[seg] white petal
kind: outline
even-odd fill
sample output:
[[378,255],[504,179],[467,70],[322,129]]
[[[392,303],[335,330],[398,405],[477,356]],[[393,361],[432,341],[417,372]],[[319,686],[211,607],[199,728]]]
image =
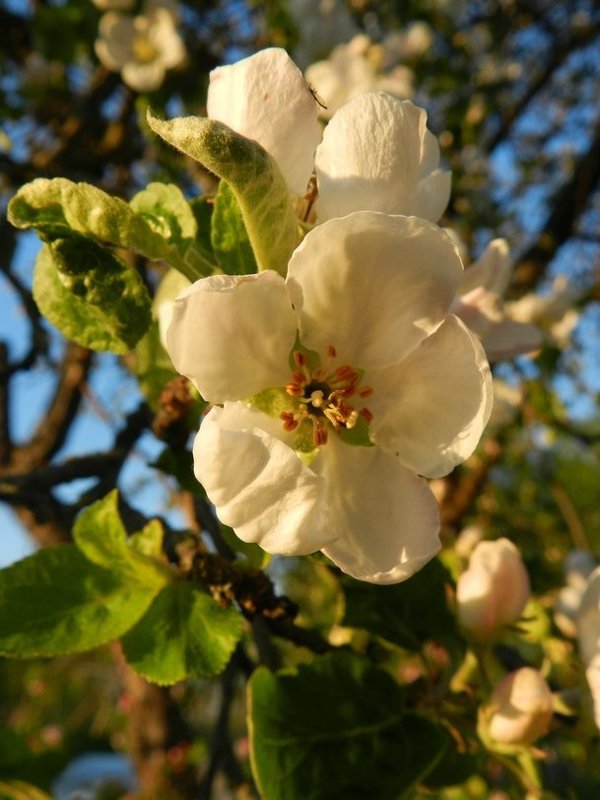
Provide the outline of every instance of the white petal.
[[358,368],[379,367],[395,363],[412,350],[441,324],[451,304],[462,273],[462,265],[455,246],[444,231],[431,223],[414,218],[394,217],[372,212],[358,212],[344,218],[331,220],[313,229],[294,253],[289,265],[287,283],[300,323],[301,339],[305,345],[320,351],[329,343],[335,346],[341,358]]
[[437,477],[447,474],[473,452],[490,415],[493,396],[490,369],[481,345],[458,318],[451,315],[439,329],[398,365],[378,374],[369,373],[368,380],[375,390],[368,402],[374,417],[371,423],[371,434],[374,441],[398,452],[403,463],[421,475]]
[[451,172],[437,169],[422,180],[418,182],[410,202],[410,213],[421,218],[436,222],[440,219],[448,204],[451,192]]
[[582,597],[576,621],[579,646],[581,657],[585,666],[591,665],[592,659],[600,653],[600,566],[590,574],[585,592]]
[[133,19],[127,16],[114,12],[109,12],[101,16],[98,27],[99,37],[95,43],[96,54],[102,63],[110,70],[119,71],[127,61],[133,58],[132,41],[136,34]]
[[264,389],[285,384],[289,377],[288,357],[296,336],[296,320],[282,279],[276,272],[266,271],[261,273],[247,276],[213,276],[196,282],[175,301],[172,319],[167,332],[168,352],[177,370],[192,380],[204,398],[214,403],[245,399]]
[[151,91],[157,88],[163,83],[165,75],[165,68],[162,62],[158,59],[148,63],[141,63],[132,61],[124,65],[122,72],[122,77],[124,82],[133,89],[140,92]]
[[478,260],[473,264],[465,269],[463,280],[460,289],[461,295],[477,287],[481,287],[500,296],[504,295],[512,277],[512,266],[508,242],[504,239],[498,238],[490,242]]
[[489,359],[494,361],[496,360],[512,358],[517,355],[531,352],[542,347],[542,336],[540,330],[535,326],[506,319],[497,324],[491,326],[483,340],[484,346]]
[[313,168],[314,152],[322,134],[317,118],[318,106],[300,71],[282,48],[268,48],[232,65],[217,68],[211,72],[207,104],[208,117],[225,123],[239,133],[260,143],[277,162],[292,192],[304,196]]
[[343,216],[357,210],[375,210],[392,214],[415,215],[430,214],[426,218],[436,221],[444,210],[449,194],[449,177],[433,178],[431,173],[438,168],[439,152],[431,143],[432,135],[426,136],[426,112],[407,101],[402,101],[384,93],[367,93],[352,99],[335,114],[325,130],[322,143],[317,149],[315,160],[319,190],[318,215],[320,220]]
[[380,584],[396,583],[408,578],[426,564],[440,550],[438,507],[427,482],[405,468],[393,454],[380,448],[369,448],[347,445],[332,436],[315,461],[314,466],[327,481],[327,498],[331,513],[341,532],[340,538],[322,550],[345,572],[358,579]]
[[209,498],[214,504],[220,520],[231,527],[243,541],[257,543],[268,552],[283,555],[303,555],[318,550],[335,537],[332,526],[327,523],[324,479],[305,466],[292,449],[277,436],[281,428],[279,422],[241,403],[227,403],[224,408],[214,407],[203,420],[193,448],[195,475],[205,488]]

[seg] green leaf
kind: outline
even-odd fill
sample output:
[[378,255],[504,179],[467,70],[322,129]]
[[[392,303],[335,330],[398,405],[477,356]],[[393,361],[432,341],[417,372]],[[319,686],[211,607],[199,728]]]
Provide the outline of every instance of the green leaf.
[[148,112],[148,122],[153,131],[169,143],[207,168],[229,184],[238,203],[259,269],[273,269],[285,276],[289,259],[299,241],[299,229],[285,180],[274,160],[259,144],[238,134],[227,126],[214,120],[198,117],[177,118],[169,121],[160,120]]
[[220,606],[200,588],[191,583],[177,581],[162,590],[141,620],[123,637],[122,644],[127,661],[137,672],[149,680],[162,685],[172,684],[190,676],[207,678],[217,674],[224,669],[241,635],[242,625],[240,614],[232,607],[225,608]]
[[216,265],[216,258],[213,251],[211,241],[211,235],[213,204],[213,198],[206,195],[190,199],[190,206],[195,217],[197,229],[196,238],[196,245],[205,260]]
[[23,738],[16,733],[10,728],[0,725],[0,770],[5,774],[10,767],[24,763],[31,757],[31,753]]
[[448,573],[439,560],[434,559],[407,581],[390,586],[376,586],[349,579],[343,581],[346,606],[343,624],[348,626],[363,628],[371,633],[410,650],[420,650],[424,641],[431,639],[445,639],[456,631],[455,620],[448,607],[446,599],[446,586],[450,581]]
[[178,376],[160,340],[159,327],[157,321],[153,321],[144,337],[138,342],[132,354],[132,358],[127,362],[130,368],[139,379],[139,387],[151,408],[156,412],[159,407],[159,402],[161,393],[166,384]]
[[0,780],[0,800],[52,800],[50,796],[38,788],[28,783],[17,780],[7,780],[9,781]]
[[166,243],[125,201],[109,195],[92,185],[85,183],[75,183],[63,178],[47,179],[39,178],[23,186],[12,199],[8,208],[8,220],[17,227],[24,229],[36,228],[50,240],[57,238],[65,238],[74,233],[90,236],[100,242],[130,249],[148,258],[162,258],[166,252]]
[[[41,313],[68,338],[94,350],[109,350],[120,355],[128,352],[143,332],[142,328],[150,322],[149,310],[150,302],[144,287],[138,285],[139,277],[131,269],[122,274],[123,280],[130,283],[127,298],[119,298],[115,307],[93,304],[78,296],[65,287],[49,246],[44,246],[38,254],[33,281],[33,295]],[[126,325],[126,315],[123,311],[130,307],[136,316]]]
[[[140,537],[136,541],[136,547],[131,546],[118,511],[118,494],[116,490],[87,508],[78,516],[73,529],[73,538],[77,547],[90,562],[119,574],[125,578],[154,590],[155,594],[173,578],[173,573],[165,561],[147,555],[140,551]],[[148,534],[156,540],[157,532],[154,526]],[[152,545],[156,550],[156,541]]]
[[263,800],[364,800],[368,798],[395,800],[407,792],[429,772],[441,757],[447,744],[445,733],[432,723],[414,714],[404,714],[402,690],[389,674],[372,666],[368,660],[348,653],[338,653],[322,657],[308,664],[299,666],[295,672],[284,671],[274,674],[261,667],[252,676],[249,687],[250,709],[249,723],[253,772]]
[[[23,186],[9,203],[7,216],[11,223],[21,229],[37,229],[44,240],[51,242],[56,239],[65,239],[77,234],[104,246],[108,245],[128,249],[151,260],[165,260],[184,274],[192,281],[209,273],[213,266],[206,263],[194,241],[171,241],[158,233],[157,213],[154,217],[154,225],[150,225],[142,212],[138,213],[122,199],[111,196],[90,184],[73,182],[63,178],[47,179],[39,178]],[[181,222],[178,215],[183,213],[180,208],[177,215],[181,232],[191,229],[192,222],[189,215]],[[171,231],[163,215],[162,230]],[[146,203],[143,198],[139,202],[142,208]]]
[[131,535],[128,540],[130,547],[136,552],[146,557],[154,559],[162,559],[163,555],[163,548],[164,530],[160,521],[156,519],[152,520],[140,531]]
[[180,243],[195,238],[197,231],[196,219],[190,206],[180,189],[176,185],[153,182],[133,197],[129,204],[134,211],[144,219],[153,230],[164,239]]
[[197,276],[213,274],[217,266],[211,253],[206,252],[198,241],[198,225],[193,208],[176,185],[153,182],[131,199],[130,206],[149,226],[158,235],[178,251],[182,259],[192,267]]
[[101,568],[91,563],[74,545],[62,545],[42,550],[0,572],[0,653],[18,657],[50,656],[90,649],[119,637],[139,619],[156,595],[156,589],[130,580],[124,580],[122,575]]
[[211,243],[219,265],[226,274],[249,274],[257,272],[257,264],[245,226],[240,208],[232,189],[225,181],[221,181],[217,195],[214,202],[214,209],[211,221]]

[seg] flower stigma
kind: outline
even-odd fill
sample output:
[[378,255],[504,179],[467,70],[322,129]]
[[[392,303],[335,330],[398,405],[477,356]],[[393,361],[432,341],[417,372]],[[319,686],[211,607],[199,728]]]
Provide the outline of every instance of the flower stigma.
[[368,425],[374,414],[360,402],[373,394],[372,386],[361,386],[362,372],[347,364],[334,365],[338,354],[334,345],[328,345],[326,350],[327,358],[324,364],[312,369],[308,365],[306,356],[301,350],[294,350],[292,356],[295,368],[292,372],[291,379],[285,386],[286,394],[295,400],[292,407],[279,414],[285,430],[289,432],[295,430],[306,421],[312,424],[312,442],[315,447],[326,445],[330,428],[338,432],[352,430],[362,417]]

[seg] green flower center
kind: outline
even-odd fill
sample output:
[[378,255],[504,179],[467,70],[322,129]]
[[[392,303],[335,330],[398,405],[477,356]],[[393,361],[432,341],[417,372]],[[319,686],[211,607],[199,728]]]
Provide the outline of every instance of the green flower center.
[[[312,426],[311,439],[313,447],[321,447],[327,443],[329,434],[332,429],[353,444],[369,444],[366,428],[373,417],[372,412],[361,402],[374,393],[372,387],[362,385],[362,371],[347,364],[336,365],[337,353],[334,345],[328,345],[324,363],[311,368],[306,353],[300,350],[294,350],[292,356],[294,367],[290,381],[285,387],[286,394],[292,399],[291,406],[279,414],[285,430],[289,432]],[[347,432],[356,430],[359,435],[348,438]]]

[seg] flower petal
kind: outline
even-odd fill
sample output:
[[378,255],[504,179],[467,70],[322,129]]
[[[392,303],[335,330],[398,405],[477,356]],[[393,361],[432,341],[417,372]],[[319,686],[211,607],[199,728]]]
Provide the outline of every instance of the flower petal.
[[510,283],[513,271],[508,243],[505,239],[499,238],[491,241],[477,261],[465,269],[463,280],[459,292],[464,294],[478,287],[482,287],[488,291],[500,296],[503,296]]
[[371,425],[372,440],[396,451],[406,466],[427,477],[438,477],[446,474],[471,454],[475,448],[491,412],[493,396],[490,370],[481,344],[459,319],[451,315],[439,329],[398,365],[377,374],[368,373],[368,379],[374,390],[368,406],[374,415]]
[[438,507],[427,482],[404,467],[395,455],[380,448],[369,448],[347,445],[332,436],[312,465],[327,481],[327,499],[331,514],[342,533],[337,540],[323,548],[323,552],[345,572],[357,579],[380,584],[396,583],[408,578],[426,564],[440,550]]
[[520,354],[529,353],[541,347],[543,341],[541,333],[537,326],[506,319],[497,324],[492,325],[484,338],[483,343],[489,359],[493,361],[512,358]]
[[444,210],[449,197],[449,178],[431,178],[431,173],[438,172],[439,148],[432,144],[433,135],[426,130],[426,112],[410,103],[380,92],[363,94],[352,99],[335,114],[325,130],[322,143],[317,149],[315,163],[319,188],[318,215],[320,220],[343,216],[357,210],[374,210],[392,214],[414,215],[431,214],[425,218],[436,221]]
[[462,265],[455,245],[440,228],[423,220],[363,211],[319,225],[309,233],[294,253],[289,265],[287,284],[299,319],[301,339],[306,346],[319,350],[332,343],[343,358],[356,367],[381,367],[395,363],[411,351],[441,324],[447,313],[462,275]]
[[260,143],[277,162],[292,192],[304,196],[313,168],[314,152],[322,134],[317,117],[317,104],[302,74],[284,50],[279,48],[267,48],[232,65],[217,68],[211,72],[207,103],[208,117],[226,124],[237,132]]
[[278,422],[259,411],[239,403],[228,403],[222,408],[214,407],[203,421],[194,443],[194,469],[197,479],[203,484],[220,520],[231,527],[243,541],[257,543],[268,552],[285,555],[302,555],[314,552],[333,540],[336,535],[327,520],[324,479],[305,466],[295,453],[277,434],[282,430]]
[[289,376],[288,358],[296,336],[296,320],[282,278],[272,270],[246,276],[214,276],[198,281],[175,300],[172,319],[167,332],[168,352],[177,370],[192,380],[204,398],[214,403],[244,399],[266,388],[284,384]]

